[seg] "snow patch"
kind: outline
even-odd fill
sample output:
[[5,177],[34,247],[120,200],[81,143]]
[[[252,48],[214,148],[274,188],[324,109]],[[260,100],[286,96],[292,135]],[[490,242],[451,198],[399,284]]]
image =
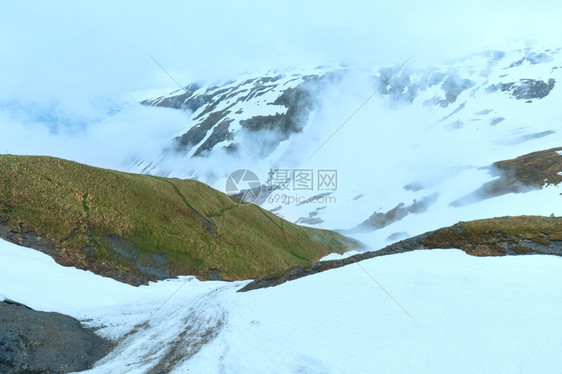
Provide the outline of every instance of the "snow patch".
[[[280,286],[241,293],[234,292],[247,282],[200,282],[191,277],[159,282],[135,288],[88,272],[58,265],[48,255],[0,240],[0,292],[37,310],[55,311],[73,316],[105,336],[120,340],[114,351],[95,365],[88,373],[190,372],[329,372],[450,373],[453,366],[458,373],[537,372],[557,372],[562,366],[562,358],[557,349],[562,330],[562,303],[558,302],[562,289],[562,258],[554,256],[472,257],[458,250],[427,250],[375,258],[286,283]],[[381,286],[394,298],[396,303],[382,290]],[[410,318],[401,308],[406,309],[415,319]]]

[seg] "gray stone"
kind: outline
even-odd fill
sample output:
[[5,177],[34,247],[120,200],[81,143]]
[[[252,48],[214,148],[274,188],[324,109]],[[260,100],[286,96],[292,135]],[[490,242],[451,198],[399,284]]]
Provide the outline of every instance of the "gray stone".
[[106,355],[112,349],[113,343],[96,335],[93,331],[83,328],[79,321],[71,317],[59,313],[35,311],[21,304],[7,300],[0,303],[0,373],[4,374],[35,373],[65,373],[86,370],[92,367],[94,363]]

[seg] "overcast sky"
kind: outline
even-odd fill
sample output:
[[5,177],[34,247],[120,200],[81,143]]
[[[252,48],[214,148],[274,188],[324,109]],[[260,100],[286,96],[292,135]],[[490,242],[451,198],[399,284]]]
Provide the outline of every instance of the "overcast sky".
[[415,52],[417,62],[455,56],[489,48],[515,48],[531,43],[545,44],[560,43],[562,1],[449,1],[438,0],[416,1],[301,1],[287,0],[276,2],[239,0],[235,1],[2,1],[0,13],[0,86],[2,100],[23,96],[41,99],[78,101],[92,98],[115,97],[150,88],[176,88],[173,83],[145,53],[150,53],[182,83],[203,79],[228,77],[244,71],[252,72],[293,65],[330,63],[344,60],[381,63],[398,62]]
[[[562,1],[472,1],[433,0],[419,1],[307,1],[286,0],[279,2],[239,0],[235,1],[14,1],[0,0],[0,111],[13,122],[45,121],[45,117],[60,116],[62,123],[85,124],[103,120],[108,107],[177,89],[176,85],[147,55],[151,53],[180,83],[225,79],[246,72],[260,72],[280,67],[313,65],[345,61],[364,63],[399,63],[416,51],[412,64],[420,65],[487,49],[512,49],[531,45],[560,47]],[[165,127],[174,132],[179,125]]]

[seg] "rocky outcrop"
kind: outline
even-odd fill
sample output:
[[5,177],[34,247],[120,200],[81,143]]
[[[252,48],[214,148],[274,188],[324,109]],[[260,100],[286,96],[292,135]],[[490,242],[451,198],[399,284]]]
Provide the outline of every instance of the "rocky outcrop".
[[562,147],[559,147],[531,153],[510,160],[500,161],[493,164],[494,168],[499,171],[501,180],[503,185],[507,185],[520,183],[526,186],[537,188],[541,188],[546,185],[557,185],[562,182]]
[[7,300],[0,303],[0,373],[7,374],[36,373],[66,373],[90,369],[94,363],[105,356],[113,348],[113,343],[100,337],[90,330],[83,328],[79,321],[63,314],[42,312],[33,310],[24,305]]
[[541,99],[547,96],[555,86],[555,80],[551,78],[546,82],[542,80],[526,79],[522,79],[517,82],[500,83],[495,85],[489,86],[487,90],[489,92],[495,92],[499,90],[508,93],[516,99],[521,100]]
[[386,212],[374,212],[368,219],[351,229],[342,233],[349,234],[367,232],[372,232],[385,227],[404,218],[410,214],[417,214],[425,212],[432,205],[438,200],[439,194],[435,193],[421,199],[420,201],[415,200],[409,205],[405,205],[404,203],[400,203],[392,209]]
[[[167,107],[194,112],[194,124],[183,134],[175,138],[175,151],[190,153],[194,157],[203,156],[220,143],[227,149],[236,149],[236,144],[232,138],[230,125],[236,120],[240,127],[252,132],[256,132],[264,130],[278,132],[278,138],[272,144],[268,144],[268,148],[275,148],[279,142],[285,140],[293,133],[301,131],[307,120],[308,115],[315,105],[315,99],[310,90],[317,88],[320,80],[330,79],[326,76],[321,78],[316,75],[298,77],[300,83],[295,87],[284,87],[284,83],[278,81],[284,76],[278,75],[251,79],[243,81],[203,87],[196,84],[189,85],[182,91],[167,96],[141,102],[145,105]],[[239,104],[250,102],[256,106],[261,103],[263,107],[269,106],[278,110],[274,114],[245,116]],[[261,97],[276,90],[278,97],[271,102],[261,102]]]
[[499,161],[493,164],[490,169],[492,174],[499,178],[485,184],[477,190],[451,203],[452,206],[461,206],[470,204],[474,202],[499,196],[510,193],[523,193],[532,190],[540,189],[546,186],[562,184],[562,147],[559,147],[546,150],[535,152],[518,157],[514,159]]

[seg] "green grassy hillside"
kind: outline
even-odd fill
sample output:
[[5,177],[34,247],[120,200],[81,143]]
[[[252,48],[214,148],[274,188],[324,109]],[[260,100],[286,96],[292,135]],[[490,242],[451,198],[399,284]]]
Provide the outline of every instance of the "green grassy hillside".
[[421,242],[426,248],[459,248],[471,255],[480,256],[501,256],[511,254],[540,253],[561,255],[562,251],[562,217],[517,216],[515,217],[502,217],[464,222],[460,222],[450,227],[437,230],[427,234]]
[[298,265],[292,268],[278,271],[255,280],[237,291],[244,292],[274,286],[296,279],[333,269],[338,268],[376,257],[421,250],[458,248],[473,256],[498,256],[540,254],[562,256],[562,217],[524,216],[494,218],[463,222],[403,240],[392,244],[380,250],[365,252],[341,259],[303,264]]
[[356,246],[355,242],[333,232],[302,227],[283,220],[273,214],[254,205],[236,203],[228,196],[196,181],[171,179],[106,170],[50,157],[1,155],[0,160],[0,236],[8,240],[40,250],[52,256],[59,263],[93,271],[99,274],[135,284],[182,274],[196,275],[203,279],[223,278],[229,280],[252,278],[302,263],[313,261],[331,252],[341,252]]

